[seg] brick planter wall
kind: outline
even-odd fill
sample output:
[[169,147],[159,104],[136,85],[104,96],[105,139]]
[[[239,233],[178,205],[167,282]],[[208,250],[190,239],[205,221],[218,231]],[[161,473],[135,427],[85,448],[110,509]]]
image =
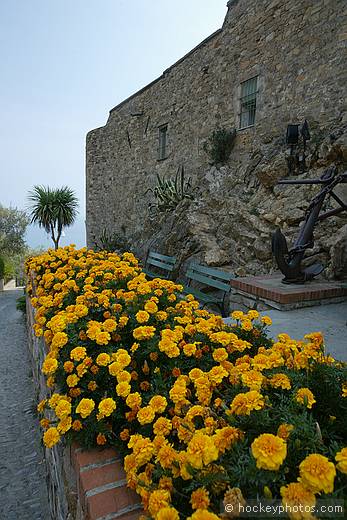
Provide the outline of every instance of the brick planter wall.
[[[140,497],[127,487],[124,470],[120,459],[114,449],[104,449],[84,450],[77,445],[67,447],[59,443],[51,449],[44,448],[46,471],[46,478],[51,520],[110,520],[114,519],[127,520],[135,520],[141,515]],[[40,370],[47,351],[47,346],[42,338],[36,338],[32,328],[34,321],[35,311],[31,305],[29,298],[27,298],[27,313],[28,345],[32,361],[32,371],[37,393],[37,401],[46,397],[50,390],[46,388],[45,378]]]

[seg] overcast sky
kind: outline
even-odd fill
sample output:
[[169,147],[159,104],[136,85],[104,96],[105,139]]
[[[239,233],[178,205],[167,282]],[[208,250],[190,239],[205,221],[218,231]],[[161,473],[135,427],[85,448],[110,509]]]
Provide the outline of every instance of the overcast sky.
[[[0,204],[7,206],[11,205],[23,209],[27,206],[27,192],[36,184],[55,186],[67,185],[75,190],[80,200],[80,221],[73,230],[67,230],[65,244],[73,241],[83,246],[83,228],[85,216],[85,134],[91,129],[105,124],[109,109],[160,75],[169,66],[222,25],[226,10],[226,0],[69,0],[0,0]],[[49,244],[44,231],[30,230],[27,241],[33,246]]]

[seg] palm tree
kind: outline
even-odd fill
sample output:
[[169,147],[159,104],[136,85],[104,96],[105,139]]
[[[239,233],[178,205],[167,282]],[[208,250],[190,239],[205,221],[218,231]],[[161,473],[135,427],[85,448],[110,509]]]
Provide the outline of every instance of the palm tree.
[[44,228],[46,232],[50,234],[56,249],[58,249],[63,228],[71,226],[74,222],[77,215],[78,200],[72,190],[66,186],[58,189],[53,189],[43,186],[34,186],[28,197],[31,203],[29,209],[30,211],[31,223],[35,223]]

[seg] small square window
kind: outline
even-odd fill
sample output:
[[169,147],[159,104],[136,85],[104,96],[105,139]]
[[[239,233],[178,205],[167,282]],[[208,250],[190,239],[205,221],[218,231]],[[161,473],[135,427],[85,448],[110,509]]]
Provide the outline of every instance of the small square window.
[[257,93],[257,76],[241,83],[240,112],[240,128],[244,128],[252,126],[255,124],[256,105]]
[[167,134],[168,126],[166,125],[162,125],[164,126],[159,127],[159,140],[158,155],[158,159],[161,160],[167,158]]

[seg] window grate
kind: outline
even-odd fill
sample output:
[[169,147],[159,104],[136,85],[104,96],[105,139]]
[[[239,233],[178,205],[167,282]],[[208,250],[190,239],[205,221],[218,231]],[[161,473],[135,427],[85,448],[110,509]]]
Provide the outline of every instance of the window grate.
[[255,125],[256,104],[257,98],[257,83],[258,77],[254,77],[242,83],[241,84],[240,113],[240,128],[244,128]]

